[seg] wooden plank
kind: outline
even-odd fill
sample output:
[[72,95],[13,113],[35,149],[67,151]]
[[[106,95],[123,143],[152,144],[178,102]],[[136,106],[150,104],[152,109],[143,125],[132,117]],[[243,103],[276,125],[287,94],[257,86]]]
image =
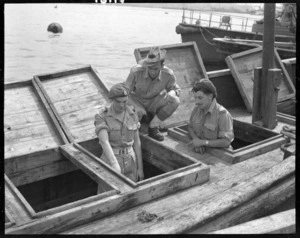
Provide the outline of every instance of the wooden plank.
[[29,154],[21,155],[11,158],[5,158],[5,172],[9,177],[11,174],[18,173],[24,171],[25,171],[38,167],[53,163],[53,162],[57,161],[66,160],[59,152],[59,150],[56,146],[55,148],[44,150],[37,151]]
[[34,211],[25,199],[16,188],[9,179],[6,175],[4,175],[5,181],[5,207],[10,215],[17,225],[23,224],[28,222],[32,220],[32,219],[35,215]]
[[10,175],[9,177],[13,183],[16,187],[30,183],[31,183],[45,179],[67,173],[78,169],[72,163],[67,160],[64,161],[57,161],[50,164],[45,165],[41,166],[28,170],[15,173]]
[[275,214],[269,216],[254,220],[241,224],[216,231],[209,233],[212,234],[290,234],[296,232],[296,225],[295,208],[290,210],[286,211]]
[[[248,111],[250,112],[252,111],[253,93],[253,72],[255,67],[262,67],[262,57],[261,59],[262,51],[262,46],[254,49],[249,50],[228,56],[225,60],[233,75],[244,101]],[[292,82],[275,49],[274,56],[274,67],[281,69],[283,74],[283,79],[280,85],[280,89],[278,93],[278,98],[277,102],[280,102],[286,100],[295,96],[295,88]]]
[[296,118],[297,117],[293,116],[283,113],[277,112],[276,117],[278,121],[284,122],[288,124],[293,125],[295,126],[296,124]]
[[[136,234],[140,231],[152,226],[170,217],[174,217],[175,214],[180,214],[180,212],[188,209],[191,211],[197,212],[194,208],[196,204],[200,204],[211,199],[244,181],[251,179],[252,177],[281,162],[283,158],[276,157],[277,152],[273,152],[268,155],[262,155],[233,166],[218,166],[216,165],[211,167],[210,181],[199,187],[194,187],[167,197],[152,201],[129,210],[115,214],[106,218],[102,219],[65,231],[64,234]],[[138,214],[143,210],[156,214],[158,217],[151,222],[141,223],[138,218]],[[173,219],[171,226],[176,226],[181,218]]]
[[121,194],[115,195],[99,200],[62,212],[47,216],[45,219],[37,220],[19,227],[13,228],[9,228],[6,230],[6,234],[34,234],[57,233],[70,228],[75,225],[79,225],[114,213],[115,212],[125,210],[142,203],[173,193],[177,191],[194,185],[198,185],[206,182],[209,178],[209,168],[204,166],[201,168],[197,167],[189,171],[184,172],[184,174],[174,175],[164,179],[140,186],[138,189]]
[[106,188],[109,190],[114,189],[121,192],[127,192],[132,190],[132,188],[137,186],[135,183],[126,179],[120,179],[120,176],[111,168],[107,168],[111,166],[106,164],[98,158],[91,154],[86,152],[84,154],[85,149],[83,149],[79,144],[75,147],[71,145],[61,147],[63,154],[73,163],[90,177],[98,183],[106,185]]
[[[100,107],[108,103],[108,87],[102,82],[98,73],[92,66],[78,69],[54,74],[43,75],[40,82],[39,79],[40,76],[35,76],[34,79],[39,85],[59,123],[70,142],[75,141],[81,141],[94,138],[94,133],[91,133],[94,117]],[[89,128],[89,130],[85,132],[84,127]]]
[[39,79],[40,78],[34,77],[33,81],[35,82],[37,86],[36,88],[40,88],[39,89],[43,95],[43,99],[44,97],[46,101],[45,105],[49,105],[49,110],[47,111],[51,111],[58,122],[59,125],[62,129],[68,141],[71,142],[73,141],[73,139],[70,135],[68,131],[65,129],[66,127],[64,123],[58,115],[58,113],[55,108],[56,107],[53,107],[52,103],[48,95],[42,85]]
[[[258,175],[247,181],[242,182],[223,193],[220,194],[211,199],[193,206],[193,209],[187,209],[183,211],[179,211],[174,217],[167,217],[161,221],[152,225],[151,227],[138,231],[141,234],[183,233],[193,228],[198,225],[213,219],[220,215],[225,213],[245,202],[250,200],[256,197],[276,184],[278,180],[285,178],[295,172],[295,159],[290,159],[290,162],[285,163],[286,159],[281,163]],[[173,224],[176,219],[177,225]]]

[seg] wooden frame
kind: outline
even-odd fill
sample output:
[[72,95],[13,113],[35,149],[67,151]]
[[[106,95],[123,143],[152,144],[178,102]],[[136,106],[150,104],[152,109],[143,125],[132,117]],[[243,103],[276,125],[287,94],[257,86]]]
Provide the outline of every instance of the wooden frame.
[[[234,164],[267,152],[279,147],[283,144],[286,143],[286,139],[280,134],[274,132],[265,128],[260,127],[253,125],[249,123],[242,122],[234,119],[234,124],[235,137],[238,138],[238,135],[252,144],[237,149],[231,150],[224,148],[207,148],[207,152],[217,157],[226,161],[226,162]],[[168,129],[168,135],[174,138],[187,143],[191,141],[187,131],[187,125],[185,124],[181,126]],[[248,139],[244,137],[250,138]]]
[[[38,213],[32,215],[35,217],[45,217],[42,219],[38,219],[34,221],[29,221],[24,225],[12,230],[14,234],[19,229],[24,233],[57,233],[67,228],[100,218],[138,205],[192,186],[203,184],[209,180],[209,176],[210,168],[203,164],[188,156],[181,157],[181,153],[177,154],[178,159],[188,160],[191,165],[177,170],[168,172],[160,176],[155,177],[136,183],[132,182],[128,183],[127,178],[123,178],[124,176],[116,172],[93,155],[92,155],[77,143],[73,143],[61,146],[62,153],[72,161],[92,178],[96,180],[105,178],[109,185],[115,188],[116,193],[105,194],[105,196],[98,195],[86,199]],[[151,141],[159,146],[160,142]],[[172,151],[169,153],[177,153]]]
[[[61,127],[69,141],[70,142],[76,141],[77,142],[82,141],[96,137],[93,124],[94,116],[99,108],[109,102],[108,97],[108,87],[102,82],[98,73],[91,65],[80,68],[62,71],[51,74],[38,75],[34,76],[34,82],[38,85]],[[60,85],[56,85],[59,81]]]
[[[183,121],[182,117],[191,113],[192,108],[190,108],[190,104],[193,103],[193,96],[190,91],[195,82],[203,78],[209,79],[197,46],[195,42],[188,42],[186,43],[164,45],[158,46],[162,49],[168,50],[167,51],[165,62],[166,66],[173,70],[177,80],[178,85],[181,89],[180,97],[180,104],[178,108],[171,117],[167,118],[164,122],[165,127],[168,128],[174,126],[176,126],[178,121]],[[134,50],[134,54],[137,62],[141,60],[146,57],[151,48],[152,47],[145,47],[143,48],[139,48]]]
[[[49,108],[42,93],[33,80],[27,80],[27,81],[5,84],[5,111],[4,119],[5,143],[7,148],[5,152],[5,158],[8,159],[12,157],[35,152],[37,150],[46,150],[50,147],[57,147],[68,142],[68,141],[64,133],[61,129],[56,120],[55,116]],[[14,147],[18,144],[21,149],[21,151]],[[45,137],[45,141],[41,140]],[[13,92],[9,93],[11,89]],[[24,150],[28,147],[27,151]]]
[[[262,57],[261,59],[262,52],[262,46],[257,48],[253,49],[239,53],[226,57],[226,62],[232,73],[248,111],[252,113],[253,99],[253,91],[254,69],[256,67],[262,67]],[[283,76],[282,81],[281,79],[280,89],[278,93],[278,102],[280,102],[291,98],[295,96],[295,88],[292,82],[288,73],[283,65],[277,52],[275,48],[274,55],[274,67],[282,70]]]

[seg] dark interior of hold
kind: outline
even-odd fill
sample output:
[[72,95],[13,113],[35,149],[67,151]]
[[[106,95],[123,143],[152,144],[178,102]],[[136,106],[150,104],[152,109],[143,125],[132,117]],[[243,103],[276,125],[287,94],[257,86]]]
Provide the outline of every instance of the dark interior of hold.
[[[278,134],[274,132],[263,128],[260,128],[251,124],[247,123],[240,122],[236,120],[234,120],[233,126],[235,139],[234,140],[231,144],[234,150],[242,148],[255,143],[259,142],[277,135]],[[178,128],[187,132],[188,131],[187,126],[188,125],[183,125]]]
[[89,178],[86,174],[79,170],[71,172],[61,175],[45,179],[35,182],[20,186],[18,188],[21,193],[27,201],[33,208],[37,212],[46,210],[80,200],[97,194],[97,188],[98,186],[96,182]]
[[[143,149],[142,154],[143,162],[145,179],[147,179],[173,170],[175,169],[172,169],[173,165],[168,165],[166,160],[164,164],[164,167],[158,165],[158,163],[162,163],[160,162],[161,160],[160,159],[144,150]],[[99,158],[100,158],[102,153],[102,149],[98,142],[98,138],[83,142],[78,143],[82,146],[82,147],[90,152]]]

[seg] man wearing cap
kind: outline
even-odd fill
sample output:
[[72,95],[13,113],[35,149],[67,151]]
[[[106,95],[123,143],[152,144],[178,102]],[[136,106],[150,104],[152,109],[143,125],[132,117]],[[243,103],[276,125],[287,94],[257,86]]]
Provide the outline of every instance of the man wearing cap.
[[164,139],[163,135],[159,132],[159,128],[162,124],[162,122],[172,115],[179,105],[180,102],[179,97],[180,89],[176,82],[176,78],[174,72],[166,66],[164,64],[166,54],[166,50],[163,50],[158,47],[151,48],[146,58],[140,61],[136,66],[132,68],[126,81],[130,88],[130,103],[135,106],[140,119],[143,117],[147,116],[152,119],[149,124],[148,132],[149,136],[159,141]]
[[199,80],[201,81],[196,82],[192,89],[195,99],[195,106],[191,114],[188,129],[189,134],[192,139],[192,143],[196,152],[200,153],[204,153],[206,147],[212,147],[231,148],[230,145],[234,138],[233,127],[233,121],[232,117],[228,111],[216,101],[217,93],[216,88],[210,80],[206,79]]
[[94,122],[96,135],[98,136],[100,145],[102,146],[103,152],[101,159],[110,165],[116,170],[136,182],[137,181],[143,180],[144,176],[143,169],[143,165],[141,148],[141,144],[139,136],[139,131],[140,123],[137,115],[133,108],[127,105],[128,100],[129,86],[125,83],[120,83],[113,85],[109,92],[109,98],[113,102],[108,106],[100,109],[100,112],[95,115],[95,120]]

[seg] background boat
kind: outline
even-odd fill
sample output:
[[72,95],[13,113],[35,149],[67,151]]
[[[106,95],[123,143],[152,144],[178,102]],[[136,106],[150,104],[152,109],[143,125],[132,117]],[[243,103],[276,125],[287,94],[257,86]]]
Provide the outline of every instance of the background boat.
[[[263,24],[258,18],[248,17],[243,17],[226,13],[208,12],[204,12],[192,10],[183,10],[182,22],[176,26],[176,33],[181,35],[182,42],[196,41],[201,55],[207,70],[210,70],[226,68],[225,59],[224,55],[218,52],[217,45],[213,40],[213,38],[222,38],[227,37],[233,39],[237,39],[258,40],[262,41],[263,37]],[[285,27],[277,23],[275,26],[275,41],[284,42],[295,42],[295,33],[291,32]],[[262,24],[256,24],[257,21]]]

